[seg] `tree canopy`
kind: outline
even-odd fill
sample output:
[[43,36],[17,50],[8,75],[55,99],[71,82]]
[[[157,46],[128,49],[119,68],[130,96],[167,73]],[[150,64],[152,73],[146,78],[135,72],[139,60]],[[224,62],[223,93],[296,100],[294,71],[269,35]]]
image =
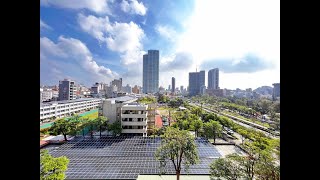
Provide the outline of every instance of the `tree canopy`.
[[63,134],[65,141],[67,141],[67,137],[66,136],[75,132],[77,128],[75,125],[77,123],[70,120],[62,119],[58,119],[60,120],[55,121],[51,127],[51,132],[56,135]]
[[115,136],[120,135],[122,131],[122,127],[120,122],[119,121],[115,121],[114,123],[109,125],[108,130],[111,131],[112,131],[113,136]]
[[65,156],[59,157],[56,158],[51,156],[48,152],[48,150],[41,150],[40,153],[40,179],[43,180],[61,180],[65,179],[65,171],[67,170],[68,162],[69,164],[69,159],[66,157]]
[[176,171],[177,179],[178,180],[179,180],[182,164],[183,163],[186,170],[188,170],[189,166],[195,164],[199,162],[199,158],[197,149],[194,141],[194,137],[187,131],[183,130],[181,130],[171,127],[167,127],[162,140],[161,146],[156,151],[155,155],[158,160],[160,160],[161,167],[162,169],[164,165],[165,167],[165,162],[168,160],[172,162]]

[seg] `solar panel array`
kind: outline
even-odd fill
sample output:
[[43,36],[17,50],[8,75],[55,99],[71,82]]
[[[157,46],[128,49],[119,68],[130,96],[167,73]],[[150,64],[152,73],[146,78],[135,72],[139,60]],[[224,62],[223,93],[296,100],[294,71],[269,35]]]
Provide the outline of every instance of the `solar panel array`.
[[[161,138],[157,137],[105,137],[97,138],[99,137],[89,138],[77,137],[58,148],[51,149],[49,152],[55,157],[62,156],[67,156],[70,160],[66,174],[66,179],[136,179],[139,174],[160,174],[160,163],[154,156],[156,149],[160,146]],[[201,138],[197,138],[195,141],[197,146],[200,159],[199,163],[195,165],[191,165],[187,173],[185,172],[183,166],[181,174],[209,174],[209,164],[215,159],[221,157],[221,155],[213,145],[205,139]],[[165,167],[161,171],[167,174],[175,174],[174,166],[171,161],[167,161]]]

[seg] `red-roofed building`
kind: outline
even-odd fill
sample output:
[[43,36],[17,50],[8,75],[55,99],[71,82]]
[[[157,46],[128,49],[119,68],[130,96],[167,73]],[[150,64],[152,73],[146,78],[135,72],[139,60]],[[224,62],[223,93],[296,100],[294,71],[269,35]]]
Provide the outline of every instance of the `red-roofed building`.
[[163,125],[163,123],[160,115],[155,115],[155,124],[157,128],[161,128]]
[[46,146],[48,143],[49,145],[49,142],[44,140],[40,140],[40,148]]

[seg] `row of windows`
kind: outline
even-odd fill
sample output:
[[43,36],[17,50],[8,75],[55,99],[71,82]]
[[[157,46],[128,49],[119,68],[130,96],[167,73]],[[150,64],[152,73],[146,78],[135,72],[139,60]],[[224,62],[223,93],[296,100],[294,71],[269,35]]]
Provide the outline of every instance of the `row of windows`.
[[[139,122],[144,121],[144,118],[123,118],[122,121],[130,121],[128,122],[137,121]],[[134,119],[136,120],[133,120]]]
[[124,109],[123,114],[145,114],[146,112],[146,111],[132,110],[125,110]]
[[122,126],[123,129],[144,129],[147,127],[145,126]]
[[[87,105],[85,106],[84,104],[83,106],[79,106],[71,108],[72,109],[78,108],[82,108],[96,106],[98,105]],[[45,108],[47,109],[40,109],[41,113],[43,111],[55,110],[55,108],[50,108],[52,109],[48,108]],[[59,108],[59,107],[56,109],[62,109],[64,108]],[[68,106],[67,109],[69,108]]]

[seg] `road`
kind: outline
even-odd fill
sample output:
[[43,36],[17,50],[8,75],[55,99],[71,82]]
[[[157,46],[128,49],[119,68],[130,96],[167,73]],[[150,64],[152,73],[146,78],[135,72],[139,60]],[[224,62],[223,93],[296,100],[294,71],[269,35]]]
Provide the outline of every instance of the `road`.
[[[240,118],[229,115],[231,117],[230,119],[234,122],[240,125],[245,127],[254,129],[255,130],[259,131],[263,133],[267,136],[271,137],[272,138],[280,138],[278,137],[274,136],[270,134],[270,133],[257,128],[251,126],[247,124],[245,124],[234,119],[238,119]],[[219,116],[227,116],[216,111],[206,109],[202,109],[208,112],[213,112],[217,114]],[[190,105],[192,105],[200,107],[202,106],[194,103],[190,103]],[[201,107],[206,108],[207,108],[209,107],[203,106]]]

